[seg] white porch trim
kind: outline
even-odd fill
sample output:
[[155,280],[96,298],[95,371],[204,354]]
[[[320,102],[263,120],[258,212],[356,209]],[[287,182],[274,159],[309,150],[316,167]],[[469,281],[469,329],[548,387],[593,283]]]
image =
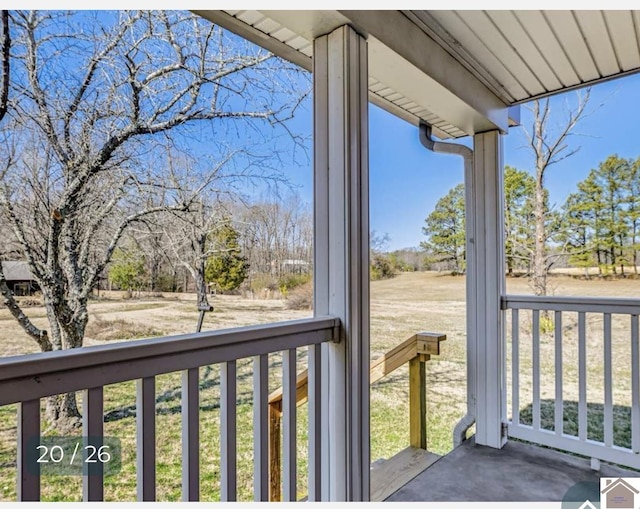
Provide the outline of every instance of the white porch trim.
[[[500,448],[506,443],[506,436],[503,436],[502,425],[506,415],[506,402],[504,340],[503,316],[501,312],[501,297],[505,291],[503,191],[503,151],[501,135],[496,130],[474,135],[474,162],[472,176],[468,179],[467,214],[469,240],[467,258],[469,267],[467,303],[468,323],[467,335],[470,339],[475,338],[476,353],[475,357],[476,429],[475,439],[477,444]],[[469,375],[473,373],[474,366],[470,366]]]
[[315,179],[314,200],[315,222],[314,278],[314,311],[317,316],[332,314],[340,318],[341,324],[340,342],[322,345],[322,377],[324,389],[322,396],[322,469],[322,501],[369,501],[369,471],[370,467],[369,428],[369,227],[367,44],[363,37],[349,26],[342,26],[314,41],[314,135]]

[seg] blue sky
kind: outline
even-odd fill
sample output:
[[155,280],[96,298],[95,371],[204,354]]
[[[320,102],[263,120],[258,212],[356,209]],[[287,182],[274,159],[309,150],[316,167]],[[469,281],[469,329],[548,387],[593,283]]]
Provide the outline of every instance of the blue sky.
[[[425,219],[440,198],[450,189],[463,180],[462,160],[454,156],[428,153],[419,142],[417,128],[370,104],[370,203],[371,229],[390,236],[389,249],[418,246],[423,239],[422,228]],[[640,157],[640,74],[594,86],[588,110],[591,114],[582,121],[569,141],[572,148],[581,147],[575,155],[550,168],[547,175],[547,186],[550,192],[551,203],[560,206],[579,181],[585,178],[589,171],[611,154],[635,158]],[[288,177],[304,201],[312,203],[312,152],[310,140],[312,129],[312,102],[308,99],[289,125],[290,130],[308,137],[306,158],[300,150],[295,162],[282,160],[284,174]],[[504,139],[504,154],[505,164],[532,171],[533,161],[521,129],[516,126]],[[289,147],[290,141],[282,129],[258,128],[258,133],[267,138],[278,136],[270,141],[271,146]],[[565,102],[575,101],[576,91],[552,98],[552,119],[561,119],[565,110]],[[522,124],[530,125],[530,114],[524,105],[522,111]],[[261,193],[260,189],[246,189],[248,194]],[[211,150],[211,144],[204,143],[202,150]],[[230,132],[223,132],[223,138],[233,138]],[[457,141],[470,145],[470,138]],[[241,136],[247,136],[249,131],[241,129]],[[309,86],[308,82],[301,80],[302,86]],[[207,136],[213,138],[211,131]]]
[[[459,157],[428,153],[419,143],[417,128],[387,113],[376,106],[370,105],[370,209],[371,229],[381,234],[386,233],[390,236],[389,249],[417,246],[424,238],[421,230],[425,218],[433,209],[438,199],[463,179],[462,161]],[[603,83],[593,87],[588,108],[589,114],[578,126],[569,140],[570,149],[580,147],[577,153],[553,166],[547,172],[546,183],[550,193],[551,203],[561,206],[568,194],[574,191],[576,184],[609,155],[614,154],[627,158],[640,158],[640,74]],[[525,147],[526,141],[521,128],[515,126],[504,138],[504,156],[505,164],[530,171],[534,170],[532,155]],[[305,201],[311,201],[311,167],[298,167],[287,170],[294,183],[300,185],[299,191]],[[576,101],[576,92],[568,92],[551,99],[552,123],[561,121],[569,106]],[[309,126],[311,116],[308,110],[297,119],[299,127]],[[521,108],[522,125],[530,125],[531,115],[524,104]],[[457,141],[470,144],[469,137]]]
[[[462,161],[459,157],[428,153],[418,142],[417,129],[377,108],[372,106],[370,112],[371,151],[370,162],[371,184],[371,229],[387,233],[391,236],[390,249],[417,246],[423,237],[421,230],[425,218],[434,207],[437,200],[456,184],[463,181]],[[579,148],[578,153],[548,168],[546,180],[551,202],[561,207],[568,194],[574,191],[576,184],[609,155],[614,154],[627,158],[640,157],[640,74],[593,86],[586,116],[568,139],[571,148]],[[525,148],[526,139],[521,128],[515,126],[504,138],[504,164],[533,172],[534,162],[530,151]],[[564,118],[567,104],[575,103],[577,92],[568,92],[551,99],[552,124]],[[521,108],[521,121],[524,127],[530,125],[531,114],[524,104]],[[469,144],[469,139],[459,140]]]

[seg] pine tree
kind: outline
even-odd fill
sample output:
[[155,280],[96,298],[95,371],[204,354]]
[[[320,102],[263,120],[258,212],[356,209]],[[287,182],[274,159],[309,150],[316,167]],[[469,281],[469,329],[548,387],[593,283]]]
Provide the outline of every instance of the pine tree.
[[505,255],[508,274],[513,275],[515,269],[523,267],[530,271],[531,260],[534,247],[535,223],[534,211],[535,179],[527,172],[506,166],[504,176],[505,204]]
[[436,203],[435,209],[426,219],[426,226],[421,229],[427,237],[427,241],[421,243],[421,247],[430,251],[440,261],[450,262],[454,271],[458,273],[464,272],[466,268],[465,229],[465,193],[463,184],[458,184]]
[[587,268],[590,264],[597,263],[600,276],[611,271],[616,275],[619,266],[621,275],[625,275],[625,266],[635,263],[637,247],[636,240],[640,233],[640,199],[637,194],[640,190],[639,175],[640,171],[632,160],[623,159],[613,154],[599,164],[598,169],[592,169],[586,179],[578,184],[578,191],[569,196],[565,205],[565,228],[571,264]]
[[640,157],[633,162],[629,164],[629,172],[625,187],[627,192],[626,207],[623,216],[628,228],[628,237],[629,243],[628,247],[629,253],[628,259],[633,267],[634,274],[638,274],[638,264],[640,264],[640,167]]
[[245,256],[242,255],[238,240],[238,232],[226,220],[215,232],[210,240],[215,246],[214,251],[216,254],[208,258],[205,271],[205,275],[207,282],[213,282],[217,288],[223,291],[230,291],[238,288],[246,278],[248,274],[249,265]]
[[627,226],[624,219],[624,211],[626,199],[625,183],[628,179],[631,165],[629,160],[622,159],[615,155],[611,155],[593,171],[595,184],[601,189],[601,222],[600,241],[606,257],[607,267],[616,275],[618,265],[621,270],[621,274],[624,275],[624,267],[627,262],[625,255],[625,248],[627,233]]
[[589,278],[588,268],[594,266],[593,233],[594,215],[588,201],[584,199],[587,193],[578,191],[569,195],[564,206],[564,212],[565,230],[563,240],[569,255],[569,262],[573,267],[583,268],[585,277]]

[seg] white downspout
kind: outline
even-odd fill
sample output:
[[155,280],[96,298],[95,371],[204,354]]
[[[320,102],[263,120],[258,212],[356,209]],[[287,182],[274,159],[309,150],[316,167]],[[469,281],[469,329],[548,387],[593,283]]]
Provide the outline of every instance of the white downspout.
[[[474,308],[467,305],[467,412],[454,428],[453,435],[454,448],[459,446],[466,438],[467,431],[475,423],[476,411],[476,365],[477,359],[476,318]],[[464,162],[465,198],[465,211],[474,211],[473,202],[473,150],[465,145],[432,141],[431,135],[431,125],[421,121],[419,128],[420,141],[425,148],[432,152],[458,155],[462,157]],[[467,256],[466,285],[466,298],[468,304],[475,294],[476,264],[473,247],[475,240],[475,218],[466,213],[466,250]]]

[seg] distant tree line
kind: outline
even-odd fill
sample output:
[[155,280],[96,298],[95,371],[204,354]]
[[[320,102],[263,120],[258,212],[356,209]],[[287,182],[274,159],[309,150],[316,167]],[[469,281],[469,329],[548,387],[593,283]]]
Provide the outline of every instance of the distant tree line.
[[[588,268],[596,267],[600,276],[637,274],[640,263],[640,159],[625,159],[612,154],[581,181],[558,210],[554,210],[549,206],[548,190],[544,190],[543,205],[546,236],[544,240],[550,267],[561,264],[585,269],[585,276],[589,278]],[[504,173],[505,251],[506,270],[509,275],[533,273],[536,247],[535,177],[528,172],[507,166]],[[439,263],[448,270],[461,273],[466,270],[464,185],[459,183],[437,202],[434,209],[426,218],[423,232],[427,238],[421,245],[430,263]]]
[[300,282],[308,280],[312,269],[313,224],[310,208],[294,195],[286,199],[274,197],[249,203],[237,204],[219,202],[211,207],[211,221],[197,221],[197,227],[172,213],[157,214],[154,221],[147,221],[142,228],[130,228],[113,257],[102,280],[101,288],[121,289],[130,292],[183,292],[198,291],[200,285],[204,294],[200,302],[208,302],[207,293],[233,291],[243,287],[254,291],[266,288],[276,290],[285,285],[292,287],[291,274],[301,275]]

